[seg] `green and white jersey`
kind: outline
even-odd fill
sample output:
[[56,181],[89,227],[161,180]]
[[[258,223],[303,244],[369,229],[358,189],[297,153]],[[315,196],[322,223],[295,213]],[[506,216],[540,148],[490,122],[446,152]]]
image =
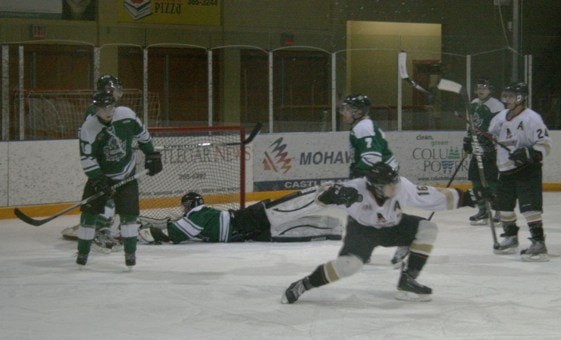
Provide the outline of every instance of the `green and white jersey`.
[[133,149],[133,141],[137,141],[140,148],[145,154],[154,153],[154,148],[150,134],[132,110],[127,107],[120,106],[115,108],[112,122],[104,123],[95,115],[88,115],[80,128],[79,133],[81,164],[84,171],[88,177],[92,179],[106,176],[114,180],[122,180],[130,175],[135,169],[136,158]]
[[[471,110],[473,117],[473,124],[478,130],[487,132],[489,128],[490,123],[494,116],[499,112],[504,109],[504,104],[497,99],[492,97],[489,97],[483,101],[478,98],[474,99],[471,104]],[[494,151],[494,147],[493,142],[486,138],[478,134],[478,142],[485,150]],[[472,138],[471,137],[471,130],[468,130],[468,137]]]
[[201,205],[192,209],[188,212],[180,219],[174,222],[170,222],[167,227],[170,239],[174,244],[193,239],[199,239],[208,242],[231,242],[232,230],[230,215],[228,211],[222,211],[205,205]]
[[376,163],[383,162],[389,165],[394,169],[398,169],[398,163],[388,145],[383,131],[369,118],[365,118],[358,121],[353,127],[350,133],[350,150],[353,161],[351,165],[351,174],[356,174],[367,171]]

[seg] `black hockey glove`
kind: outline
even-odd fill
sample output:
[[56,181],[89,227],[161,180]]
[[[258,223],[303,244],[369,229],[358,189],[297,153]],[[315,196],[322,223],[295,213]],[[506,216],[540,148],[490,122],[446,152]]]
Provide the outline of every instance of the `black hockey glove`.
[[469,137],[464,137],[463,140],[463,151],[470,154],[473,152],[472,143],[472,139]]
[[161,153],[159,152],[156,152],[146,155],[145,165],[145,169],[149,170],[148,171],[148,176],[153,176],[157,174],[163,170],[163,167],[161,159]]
[[488,188],[481,188],[477,190],[471,189],[465,191],[461,191],[463,190],[456,189],[460,195],[460,199],[458,207],[463,207],[467,206],[472,207],[476,207],[479,200],[482,199],[489,200],[489,202],[493,202],[495,196],[492,191]]
[[92,186],[94,189],[96,193],[103,192],[109,198],[113,197],[114,193],[115,193],[114,189],[112,189],[110,180],[106,177],[101,177],[103,178],[96,179],[92,179]]
[[361,202],[363,198],[361,194],[354,188],[344,186],[339,184],[335,184],[317,197],[321,203],[326,204],[344,205],[348,207],[357,202]]
[[526,147],[524,148],[519,148],[514,151],[509,155],[509,159],[513,161],[517,167],[541,161],[541,153],[535,150],[531,147]]

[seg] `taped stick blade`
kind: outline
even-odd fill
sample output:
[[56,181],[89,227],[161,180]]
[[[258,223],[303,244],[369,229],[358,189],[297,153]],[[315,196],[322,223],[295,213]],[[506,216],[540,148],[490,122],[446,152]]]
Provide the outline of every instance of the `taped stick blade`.
[[405,52],[400,52],[398,56],[398,66],[399,72],[401,79],[408,79],[409,77],[407,71],[407,53]]
[[453,81],[442,78],[439,82],[437,86],[438,89],[442,91],[453,92],[459,94],[461,93],[462,89],[462,85]]

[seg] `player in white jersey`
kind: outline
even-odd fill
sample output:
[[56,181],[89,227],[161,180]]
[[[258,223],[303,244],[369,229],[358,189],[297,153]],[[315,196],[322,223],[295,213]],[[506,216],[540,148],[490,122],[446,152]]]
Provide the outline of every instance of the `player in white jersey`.
[[403,265],[397,288],[397,299],[415,301],[429,301],[432,293],[432,289],[420,284],[416,280],[431,253],[438,231],[435,223],[424,218],[403,213],[402,208],[406,206],[418,207],[431,211],[452,209],[464,206],[475,206],[474,197],[466,192],[456,189],[419,186],[402,177],[388,165],[380,162],[374,165],[365,177],[354,179],[342,184],[336,184],[324,187],[316,198],[318,204],[333,205],[344,205],[349,216],[344,242],[337,258],[319,266],[309,275],[291,284],[284,293],[281,299],[281,303],[294,303],[305,291],[328,284],[358,272],[376,247],[409,246],[410,254],[407,263]]
[[522,260],[529,261],[548,261],[542,218],[543,209],[542,178],[542,161],[550,152],[552,144],[547,128],[540,115],[526,106],[526,99],[528,95],[528,86],[524,83],[514,83],[504,88],[502,97],[507,108],[495,116],[491,122],[489,130],[503,147],[497,147],[497,164],[499,171],[499,184],[494,208],[500,211],[504,232],[501,236],[504,237],[496,254],[513,254],[518,246],[518,234],[519,228],[516,224],[516,215],[514,211],[517,201],[521,213],[527,221],[531,236],[531,243],[530,247],[521,251]]

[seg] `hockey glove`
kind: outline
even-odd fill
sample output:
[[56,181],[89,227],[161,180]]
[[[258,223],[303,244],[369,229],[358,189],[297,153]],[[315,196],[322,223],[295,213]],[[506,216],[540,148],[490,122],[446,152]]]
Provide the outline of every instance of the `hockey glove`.
[[324,192],[319,195],[317,199],[323,204],[327,204],[344,205],[348,208],[353,204],[357,202],[361,202],[363,198],[358,192],[355,188],[347,187],[339,184],[335,184]]
[[510,154],[509,159],[513,161],[517,167],[541,161],[541,153],[536,151],[531,147],[521,148],[517,149]]
[[110,180],[106,177],[102,177],[97,179],[92,179],[92,186],[94,189],[96,193],[102,192],[109,198],[113,197],[114,193],[115,193],[114,189],[112,189]]
[[481,188],[477,190],[471,189],[465,191],[461,191],[463,190],[455,189],[459,192],[460,199],[458,207],[463,207],[467,206],[472,207],[476,207],[480,199],[485,199],[492,203],[495,197],[492,191],[488,188]]
[[470,154],[473,152],[472,143],[472,139],[469,137],[464,137],[463,140],[463,151]]
[[163,167],[161,159],[161,153],[159,152],[156,152],[146,155],[145,165],[145,169],[149,170],[148,171],[148,176],[153,176],[157,174],[162,171]]

